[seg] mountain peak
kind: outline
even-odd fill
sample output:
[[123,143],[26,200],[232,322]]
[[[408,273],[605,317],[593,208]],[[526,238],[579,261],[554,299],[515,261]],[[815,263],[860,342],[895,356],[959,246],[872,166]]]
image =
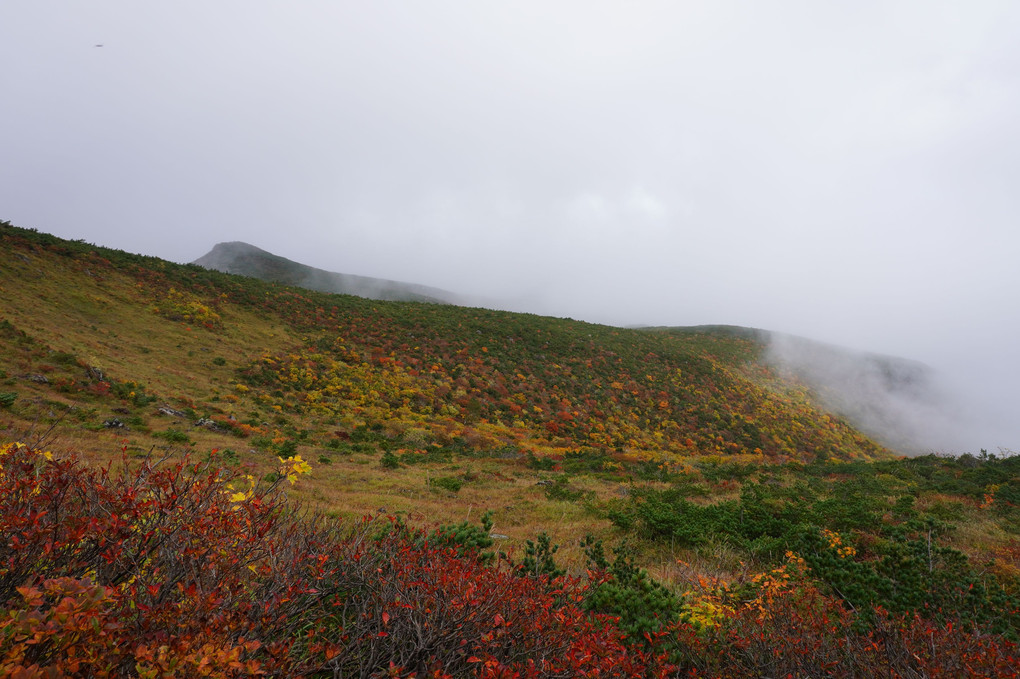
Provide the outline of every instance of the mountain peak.
[[191,263],[206,268],[329,293],[348,294],[372,299],[392,301],[409,301],[448,304],[459,304],[459,299],[455,294],[444,290],[416,284],[328,271],[305,265],[274,254],[251,244],[239,241],[217,243],[208,253]]

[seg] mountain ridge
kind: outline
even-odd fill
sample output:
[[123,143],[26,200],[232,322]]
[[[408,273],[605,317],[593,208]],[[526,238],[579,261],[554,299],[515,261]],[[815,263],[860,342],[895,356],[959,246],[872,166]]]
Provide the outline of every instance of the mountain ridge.
[[329,271],[303,264],[275,254],[242,241],[220,242],[207,253],[191,263],[196,265],[226,273],[237,274],[328,293],[347,294],[384,301],[412,301],[445,304],[459,304],[460,300],[454,293],[424,285]]

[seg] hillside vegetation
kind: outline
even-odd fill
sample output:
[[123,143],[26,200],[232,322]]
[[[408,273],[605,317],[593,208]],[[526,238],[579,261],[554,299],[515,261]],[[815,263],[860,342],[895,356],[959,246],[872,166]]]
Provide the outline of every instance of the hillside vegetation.
[[[612,671],[608,676],[822,676],[857,676],[868,667],[885,666],[893,676],[1003,676],[1017,667],[1020,468],[1010,456],[899,459],[814,401],[811,389],[769,366],[759,337],[723,329],[630,330],[524,314],[318,293],[60,239],[2,223],[0,231],[0,436],[10,442],[0,463],[5,531],[21,536],[0,549],[0,582],[14,622],[0,623],[0,668],[43,666],[70,653],[46,602],[66,598],[87,623],[107,649],[134,642],[107,670],[165,676],[198,674],[203,657],[214,674],[309,672],[411,675],[572,676]],[[417,619],[398,602],[419,599],[415,610],[430,610],[470,583],[486,583],[486,621],[457,623],[461,641],[423,642],[422,625],[442,631],[454,617]],[[325,586],[353,551],[390,564],[393,577],[346,571],[346,585]],[[291,600],[297,591],[304,603],[268,620],[250,602]],[[94,508],[126,493],[164,500],[114,512]],[[165,510],[170,486],[177,518],[132,547]],[[240,517],[282,526],[255,535],[237,531]],[[127,627],[108,627],[142,602],[147,612]],[[94,511],[108,518],[75,528],[60,522]],[[174,550],[192,555],[192,568],[172,570]],[[151,590],[170,568],[173,597]],[[296,502],[321,513],[314,523],[295,515]],[[225,563],[241,534],[250,546]],[[24,644],[44,627],[47,645]],[[167,623],[194,614],[192,628]],[[438,579],[422,590],[423,568]],[[124,542],[99,536],[126,530]]]
[[[215,415],[264,416],[252,428],[280,413],[323,425],[321,431],[306,431],[303,443],[325,445],[338,427],[383,426],[392,439],[412,427],[425,443],[460,437],[476,450],[511,445],[542,455],[593,449],[676,465],[695,455],[753,455],[765,460],[874,457],[881,448],[811,403],[804,388],[782,380],[757,360],[762,348],[758,343],[724,334],[643,332],[521,314],[428,304],[390,303],[299,290],[20,232],[4,230],[6,319],[14,332],[52,348],[65,370],[44,366],[57,393],[78,394],[103,381],[111,385],[136,381],[151,397]],[[83,366],[104,380],[68,375]]]

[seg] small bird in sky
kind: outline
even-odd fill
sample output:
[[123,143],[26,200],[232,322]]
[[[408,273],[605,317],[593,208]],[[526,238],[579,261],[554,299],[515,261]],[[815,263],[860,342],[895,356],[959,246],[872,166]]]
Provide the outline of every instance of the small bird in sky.
[[101,44],[95,44],[94,47],[99,48],[103,47],[105,45]]

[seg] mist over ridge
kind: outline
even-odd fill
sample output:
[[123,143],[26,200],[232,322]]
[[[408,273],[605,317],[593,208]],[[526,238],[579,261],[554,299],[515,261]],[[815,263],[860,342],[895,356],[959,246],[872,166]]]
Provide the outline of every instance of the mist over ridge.
[[244,242],[217,243],[209,252],[191,263],[207,268],[224,272],[250,276],[269,281],[330,293],[349,294],[373,299],[395,301],[415,301],[448,304],[459,304],[459,298],[447,291],[422,285],[322,270],[284,258]]
[[[977,452],[971,442],[979,439],[983,424],[980,417],[958,396],[935,369],[917,360],[857,350],[783,332],[729,325],[705,325],[672,329],[688,331],[722,332],[754,340],[765,347],[763,359],[783,373],[804,383],[821,404],[891,449],[908,454]],[[281,257],[245,242],[218,243],[209,253],[192,262],[203,267],[326,292],[349,294],[379,300],[415,301],[527,311],[527,302],[504,303],[494,300],[482,301],[431,287],[322,270]],[[637,325],[645,330],[671,330]]]
[[974,423],[965,422],[961,403],[940,384],[938,373],[925,364],[911,360],[856,351],[782,333],[768,333],[766,359],[782,371],[788,372],[810,387],[821,402],[888,447],[909,454],[937,452],[962,452],[970,433],[961,430],[974,428]]
[[1020,449],[1019,231],[1020,4],[994,0],[844,4],[727,2],[541,3],[528,0],[505,5],[444,0],[418,5],[324,3],[142,3],[113,0],[74,4],[35,0],[4,4],[0,52],[5,124],[0,127],[0,217],[57,235],[185,263],[201,257],[214,242],[245,241],[318,269],[421,284],[471,297],[467,303],[619,326],[729,324],[771,329],[865,352],[908,357],[930,365],[966,423],[953,450]]

